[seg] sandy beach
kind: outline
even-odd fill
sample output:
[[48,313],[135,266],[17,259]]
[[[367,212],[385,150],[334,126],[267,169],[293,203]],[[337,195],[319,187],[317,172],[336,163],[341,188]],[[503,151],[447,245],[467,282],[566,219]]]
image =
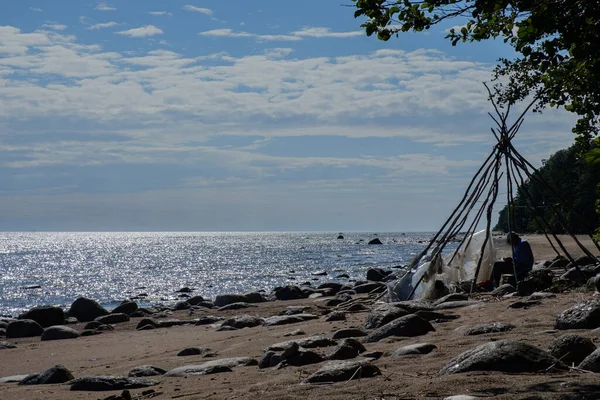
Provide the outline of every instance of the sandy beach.
[[[314,385],[300,383],[308,376],[320,368],[323,363],[294,367],[260,369],[256,366],[236,366],[231,372],[198,376],[176,377],[156,376],[157,386],[130,390],[132,398],[181,399],[395,399],[442,399],[451,395],[468,394],[483,398],[508,399],[600,399],[600,379],[597,374],[579,371],[508,374],[497,372],[472,372],[441,376],[437,373],[454,357],[483,343],[501,339],[522,341],[547,350],[555,338],[566,333],[576,333],[589,338],[598,346],[600,338],[597,330],[554,331],[557,314],[579,302],[597,298],[594,292],[577,289],[543,300],[537,305],[528,308],[512,309],[507,307],[520,298],[495,298],[487,294],[476,294],[472,297],[480,304],[446,311],[460,318],[441,323],[433,323],[435,331],[418,337],[391,337],[378,342],[364,344],[368,352],[384,352],[382,357],[371,362],[382,371],[379,376],[335,383]],[[260,303],[249,309],[220,311],[215,310],[197,311],[192,316],[188,310],[176,311],[168,317],[183,320],[208,315],[230,317],[245,314],[268,317],[276,315],[290,306],[305,306],[305,312],[320,315],[315,320],[280,326],[259,326],[232,331],[215,331],[219,324],[200,326],[190,325],[142,331],[135,330],[140,318],[114,325],[115,329],[98,335],[67,340],[40,341],[40,337],[17,339],[0,339],[15,343],[17,348],[0,350],[0,377],[35,373],[62,363],[75,377],[112,375],[127,376],[130,370],[141,365],[150,365],[167,370],[185,365],[199,364],[216,359],[248,356],[259,360],[266,348],[275,343],[317,335],[331,336],[333,332],[346,328],[362,328],[369,310],[347,312],[345,321],[326,322],[324,314],[333,308],[324,306],[325,298]],[[105,399],[111,396],[120,395],[121,391],[102,392],[70,391],[66,384],[23,386],[12,383],[0,384],[0,400],[37,399]],[[464,336],[465,329],[485,322],[508,322],[517,326],[512,331],[474,336]],[[533,235],[524,237],[531,243],[537,262],[554,259],[555,254],[543,235]],[[399,347],[418,343],[429,343],[437,346],[431,353],[394,358],[387,356]],[[187,347],[209,348],[213,356],[176,356],[179,351]],[[496,237],[500,258],[510,252],[502,237]],[[570,239],[565,239],[566,248],[575,255],[583,254]],[[581,239],[595,255],[600,254],[587,238]],[[305,334],[291,337],[284,335],[300,328]],[[328,354],[332,348],[312,349],[323,355]],[[68,325],[78,331],[82,331],[84,323]],[[369,300],[366,294],[358,299]]]

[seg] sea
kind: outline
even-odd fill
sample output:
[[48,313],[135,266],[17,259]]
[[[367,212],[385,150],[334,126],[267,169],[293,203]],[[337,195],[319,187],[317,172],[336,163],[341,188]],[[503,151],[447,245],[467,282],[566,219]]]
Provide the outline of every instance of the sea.
[[[434,233],[396,232],[197,232],[96,232],[92,233],[74,232],[0,232],[0,315],[14,316],[37,305],[54,305],[66,308],[78,297],[83,296],[95,299],[108,309],[116,307],[123,299],[134,298],[140,305],[169,304],[180,299],[182,288],[194,289],[190,294],[212,299],[218,294],[264,290],[269,292],[277,286],[310,282],[314,285],[332,281],[346,283],[365,279],[367,270],[372,267],[390,268],[406,265],[427,246]],[[382,241],[382,245],[369,245],[368,242],[377,237]]]

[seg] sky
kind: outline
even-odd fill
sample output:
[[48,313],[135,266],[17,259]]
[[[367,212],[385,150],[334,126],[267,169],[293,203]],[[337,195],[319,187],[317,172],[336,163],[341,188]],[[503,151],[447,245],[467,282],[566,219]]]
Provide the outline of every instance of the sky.
[[[460,199],[470,179],[492,149],[494,142],[484,81],[489,82],[497,57],[513,57],[510,47],[500,41],[452,46],[444,37],[451,26],[434,26],[429,32],[404,34],[385,43],[365,36],[349,0],[322,0],[286,1],[114,0],[107,2],[80,0],[0,1],[0,231],[436,231]],[[528,116],[514,144],[535,166],[554,152],[573,143],[573,116],[557,110]]]

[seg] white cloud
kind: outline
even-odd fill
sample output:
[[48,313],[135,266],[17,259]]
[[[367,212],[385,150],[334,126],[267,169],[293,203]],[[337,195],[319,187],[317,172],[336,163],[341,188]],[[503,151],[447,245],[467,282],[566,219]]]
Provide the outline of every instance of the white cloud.
[[149,11],[148,14],[155,16],[170,16],[174,15],[170,12],[164,11]]
[[85,29],[92,30],[96,30],[108,28],[113,27],[118,25],[118,23],[113,21],[109,22],[103,23],[98,23],[90,26]]
[[196,12],[211,16],[213,15],[213,11],[207,8],[195,7],[197,6],[190,5],[186,5],[181,8],[184,10],[192,12]]
[[142,27],[129,29],[130,30],[115,32],[115,33],[126,36],[135,37],[135,38],[155,36],[156,35],[160,35],[164,33],[162,30],[152,25],[147,25]]
[[68,28],[66,25],[53,23],[50,23],[42,25],[43,28],[46,28],[58,31],[62,31],[67,29]]
[[30,7],[30,10],[34,12],[41,12],[44,11],[40,8],[38,8]]
[[317,38],[329,37],[332,38],[346,38],[360,36],[365,34],[361,31],[339,32],[331,32],[330,28],[314,27],[306,27],[301,30],[290,33],[295,36]]
[[95,10],[102,11],[113,11],[117,10],[116,8],[110,5],[105,2],[101,2],[96,5]]

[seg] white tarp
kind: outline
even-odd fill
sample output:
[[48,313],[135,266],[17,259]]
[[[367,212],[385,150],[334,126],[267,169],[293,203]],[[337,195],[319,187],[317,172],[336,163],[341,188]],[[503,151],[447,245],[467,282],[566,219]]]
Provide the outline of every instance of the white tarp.
[[[486,231],[482,230],[468,237],[458,249],[444,257],[438,256],[423,263],[406,275],[403,279],[391,282],[388,286],[388,293],[391,301],[398,301],[407,300],[414,287],[417,287],[411,299],[427,298],[434,290],[435,281],[442,281],[447,288],[454,283],[473,280],[481,253],[481,249],[486,237]],[[479,282],[490,279],[494,262],[497,257],[491,234],[483,252],[483,258],[478,277]],[[422,276],[423,278],[419,285]]]

